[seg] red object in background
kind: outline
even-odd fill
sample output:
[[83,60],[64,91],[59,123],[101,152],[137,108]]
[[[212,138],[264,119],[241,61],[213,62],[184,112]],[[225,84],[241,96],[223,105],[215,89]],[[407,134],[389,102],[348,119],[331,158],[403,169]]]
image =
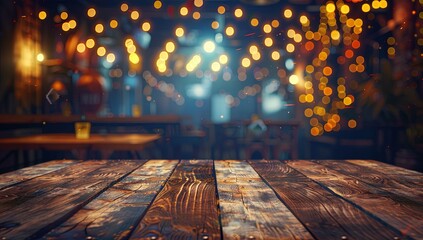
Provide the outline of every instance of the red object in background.
[[167,12],[170,17],[173,17],[174,16],[175,8],[173,6],[169,6],[167,9]]
[[79,109],[82,114],[96,114],[100,109],[103,103],[104,97],[104,90],[103,85],[104,79],[100,74],[95,71],[90,71],[90,72],[83,74],[79,79],[76,85],[76,98],[78,101],[78,105]]

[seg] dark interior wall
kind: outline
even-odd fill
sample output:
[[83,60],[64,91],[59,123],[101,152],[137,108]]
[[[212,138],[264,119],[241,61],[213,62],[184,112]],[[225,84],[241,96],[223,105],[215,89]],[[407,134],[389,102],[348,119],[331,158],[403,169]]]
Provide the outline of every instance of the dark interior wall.
[[0,113],[13,113],[13,74],[14,70],[13,59],[13,41],[15,21],[14,1],[0,1],[0,102],[3,102],[0,105]]

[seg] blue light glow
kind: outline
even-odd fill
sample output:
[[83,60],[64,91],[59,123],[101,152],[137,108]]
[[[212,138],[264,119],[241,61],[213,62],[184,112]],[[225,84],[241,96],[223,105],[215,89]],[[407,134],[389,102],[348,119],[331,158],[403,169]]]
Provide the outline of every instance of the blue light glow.
[[293,70],[294,66],[294,61],[291,59],[287,59],[285,63],[285,65],[288,71],[289,69],[290,71]]

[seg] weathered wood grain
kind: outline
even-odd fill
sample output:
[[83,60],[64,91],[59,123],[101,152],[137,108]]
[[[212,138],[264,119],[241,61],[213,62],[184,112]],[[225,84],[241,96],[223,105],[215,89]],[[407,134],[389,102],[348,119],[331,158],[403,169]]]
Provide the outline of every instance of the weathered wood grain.
[[259,161],[248,161],[257,172],[274,190],[290,210],[306,227],[317,239],[393,239],[400,235],[363,212],[354,206],[321,187],[320,185],[305,176],[287,165],[278,161],[261,160]]
[[[405,179],[400,175],[390,176],[390,174],[385,174],[372,169],[351,163],[346,161],[326,160],[316,161],[316,162],[341,173],[355,178],[371,185],[385,190],[398,195],[407,197],[423,205],[423,186],[421,187]],[[411,177],[414,179],[418,178],[418,176]],[[422,178],[423,180],[423,173]]]
[[150,160],[142,166],[108,189],[76,213],[69,219],[58,227],[49,232],[46,236],[49,239],[85,239],[89,238],[100,239],[123,239],[127,238],[133,229],[139,222],[145,211],[153,199],[164,184],[177,164],[178,160]]
[[0,182],[0,190],[15,184],[26,181],[45,174],[61,169],[73,164],[80,162],[76,160],[53,160],[55,161],[50,161],[42,163],[29,167],[24,168],[14,171],[7,173],[1,175]]
[[248,163],[244,161],[215,161],[215,167],[220,206],[221,210],[221,218],[223,233],[225,239],[294,239],[313,239],[309,232],[277,197],[271,188],[262,181],[260,177]]
[[404,197],[393,194],[385,190],[374,187],[358,179],[348,176],[324,166],[310,161],[288,161],[288,165],[299,171],[308,177],[316,181],[330,189],[336,194],[340,196],[363,209],[368,213],[376,217],[382,221],[387,225],[391,226],[401,232],[403,236],[408,236],[417,239],[423,237],[423,206],[417,202]]
[[194,161],[189,161],[183,160],[177,167],[165,185],[163,189],[157,196],[140,223],[132,235],[130,239],[220,239],[220,230],[216,194],[215,180],[213,176],[213,161],[206,160]]
[[9,187],[0,191],[0,237],[19,239],[34,237],[44,233],[60,223],[93,199],[100,193],[129,173],[141,165],[143,161],[86,161],[27,181],[20,184]]
[[365,167],[381,173],[387,177],[395,179],[395,180],[414,188],[423,188],[423,174],[419,172],[399,167],[373,160],[347,160],[347,162],[357,165]]
[[421,173],[416,171],[403,168],[392,165],[378,161],[374,160],[361,160],[355,159],[357,160],[345,160],[348,162],[358,165],[367,167],[387,174],[394,175],[401,175],[406,176],[404,175],[416,176],[420,176],[423,174]]

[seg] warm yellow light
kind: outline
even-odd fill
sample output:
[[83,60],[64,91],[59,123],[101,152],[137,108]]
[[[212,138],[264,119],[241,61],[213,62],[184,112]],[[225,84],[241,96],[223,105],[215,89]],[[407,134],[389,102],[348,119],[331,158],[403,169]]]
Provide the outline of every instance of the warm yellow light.
[[312,82],[308,81],[304,83],[305,90],[306,89],[311,89],[313,85]]
[[350,11],[350,7],[347,5],[342,5],[341,10],[340,8],[341,13],[346,14],[348,14]]
[[124,12],[128,11],[129,8],[128,4],[124,3],[123,4],[122,3],[120,8],[122,12]]
[[219,56],[219,62],[222,64],[227,64],[228,60],[228,56],[224,54],[223,54]]
[[343,99],[343,103],[347,106],[351,105],[352,103],[352,99],[348,96]]
[[310,103],[314,101],[314,96],[311,94],[307,94],[305,98],[306,102],[309,102]]
[[219,27],[219,22],[215,21],[213,21],[211,25],[212,28],[214,29],[218,29]]
[[208,53],[210,53],[214,51],[216,46],[215,47],[215,43],[214,42],[209,40],[210,41],[206,41],[203,45],[203,49]]
[[348,121],[348,127],[351,128],[356,128],[357,124],[357,122],[353,119],[352,119]]
[[194,6],[198,7],[198,8],[203,6],[203,0],[194,0]]
[[304,110],[304,115],[307,117],[312,117],[313,113],[313,110],[310,108],[308,108]]
[[172,42],[170,41],[166,43],[165,48],[167,52],[172,53],[175,49],[175,44]]
[[201,57],[198,55],[194,55],[192,59],[187,63],[186,68],[187,71],[190,72],[194,71],[196,67],[200,64],[201,60]]
[[347,18],[346,25],[351,28],[355,26],[355,22],[354,19],[350,18],[348,20]]
[[218,62],[213,62],[211,65],[211,67],[212,71],[216,72],[220,71],[221,67],[220,63]]
[[372,8],[377,9],[381,8],[380,7],[380,3],[381,2],[377,1],[374,0],[372,3]]
[[108,53],[110,54],[107,54],[106,58],[107,62],[112,63],[115,61],[115,55],[112,53]]
[[114,19],[112,19],[109,24],[111,28],[114,28],[112,29],[117,28],[118,24],[118,21]]
[[387,39],[387,43],[390,45],[394,45],[396,41],[394,37],[390,37]]
[[83,53],[86,49],[86,47],[84,43],[79,43],[77,46],[77,50],[79,53]]
[[197,12],[197,11],[193,13],[193,19],[197,20],[201,18],[201,16],[200,12]]
[[250,66],[251,64],[251,63],[250,59],[245,57],[245,58],[242,59],[241,64],[242,66],[246,68]]
[[299,83],[299,77],[296,75],[291,75],[289,78],[289,82],[293,85],[295,85]]
[[62,20],[66,20],[68,17],[68,13],[66,12],[62,12],[60,15],[60,17]]
[[100,24],[96,24],[95,29],[96,32],[98,33],[102,33],[104,30],[104,26],[103,25],[99,23]]
[[289,29],[287,32],[287,36],[290,38],[294,38],[296,33],[295,32],[293,29]]
[[36,60],[39,62],[43,62],[45,58],[43,54],[42,53],[38,53],[36,57]]
[[243,12],[242,9],[238,8],[236,9],[235,9],[234,13],[235,17],[240,18],[243,16]]
[[310,74],[314,72],[314,66],[310,65],[307,65],[306,68],[306,72]]
[[294,35],[294,41],[298,43],[300,43],[302,40],[302,35],[298,33]]
[[336,9],[336,7],[334,3],[331,2],[327,4],[326,7],[326,11],[329,13],[331,13],[335,11]]
[[262,55],[258,52],[256,52],[252,54],[252,59],[256,61],[260,60],[261,56]]
[[362,11],[366,13],[370,11],[371,9],[370,5],[368,3],[364,3],[362,6]]
[[93,17],[96,15],[96,10],[93,8],[89,8],[87,11],[87,16],[92,18]]
[[274,19],[276,20],[272,20],[271,24],[273,28],[275,28],[279,27],[280,24],[278,20]]
[[219,6],[217,10],[219,14],[224,14],[226,10],[224,6]]
[[165,64],[161,64],[159,65],[158,66],[158,71],[162,73],[166,72],[167,68]]
[[333,91],[332,92],[332,88],[328,87],[325,87],[323,90],[324,95],[328,96],[332,95]]
[[306,16],[302,15],[300,18],[300,23],[304,25],[305,24],[308,22],[308,18]]
[[327,59],[328,55],[326,52],[320,52],[318,56],[319,60],[324,61]]
[[320,131],[318,127],[314,127],[310,129],[310,134],[313,136],[319,136],[317,135],[321,134],[321,129]]
[[162,2],[158,0],[156,0],[153,5],[155,9],[160,9],[162,6]]
[[135,10],[131,12],[130,16],[132,20],[136,20],[139,19],[140,15],[138,11]]
[[39,19],[41,20],[45,20],[47,16],[47,13],[44,11],[40,11],[38,15]]
[[162,51],[161,53],[160,51],[159,58],[165,61],[168,60],[169,55],[166,51]]
[[151,24],[148,22],[144,22],[141,27],[144,32],[148,32],[151,28]]
[[186,16],[188,13],[188,8],[186,7],[181,7],[180,10],[180,15],[182,16]]
[[69,31],[70,30],[70,26],[68,22],[64,22],[62,25],[62,30],[65,31]]
[[286,48],[287,52],[291,53],[295,51],[295,46],[291,43],[290,43],[286,45]]
[[133,40],[129,38],[125,40],[125,47],[127,47],[127,48],[134,44]]
[[289,19],[290,18],[291,18],[293,14],[291,9],[285,9],[283,14],[285,18]]
[[359,18],[358,18],[354,21],[354,25],[357,27],[362,27],[363,25],[363,20]]
[[270,24],[265,24],[263,27],[263,31],[266,33],[270,33],[272,30],[272,28]]
[[258,52],[258,47],[256,45],[252,45],[249,47],[249,51],[251,55],[252,55]]
[[75,20],[71,20],[68,22],[69,24],[70,29],[72,29],[76,28],[77,24]]
[[234,28],[232,26],[228,26],[225,31],[226,35],[229,36],[233,36],[235,32]]
[[363,56],[359,56],[356,58],[356,62],[359,64],[364,64],[365,59],[364,58]]
[[176,27],[175,34],[177,37],[181,37],[184,36],[184,29],[182,27],[178,27],[177,29]]
[[92,48],[95,46],[95,41],[94,40],[90,38],[91,39],[87,39],[86,42],[86,47],[91,49]]
[[136,46],[135,45],[131,45],[127,47],[127,52],[130,53],[135,53],[136,51]]
[[388,4],[389,3],[385,0],[381,0],[380,3],[380,8],[385,9],[383,8],[387,8]]
[[272,59],[275,60],[275,61],[280,59],[280,53],[277,51],[273,51],[271,55]]
[[106,49],[103,47],[99,47],[97,50],[97,55],[100,56],[104,56],[106,53]]
[[252,18],[250,22],[251,26],[255,26],[254,27],[258,26],[259,22],[257,18]]
[[139,56],[135,53],[131,53],[129,56],[129,61],[134,64],[138,64],[140,61],[140,60]]
[[270,47],[273,45],[273,39],[269,37],[266,37],[264,41],[265,46]]
[[330,76],[331,75],[333,71],[331,67],[327,66],[323,68],[323,74],[326,76]]
[[331,33],[331,38],[334,40],[339,40],[340,38],[340,32],[336,30],[333,30]]

